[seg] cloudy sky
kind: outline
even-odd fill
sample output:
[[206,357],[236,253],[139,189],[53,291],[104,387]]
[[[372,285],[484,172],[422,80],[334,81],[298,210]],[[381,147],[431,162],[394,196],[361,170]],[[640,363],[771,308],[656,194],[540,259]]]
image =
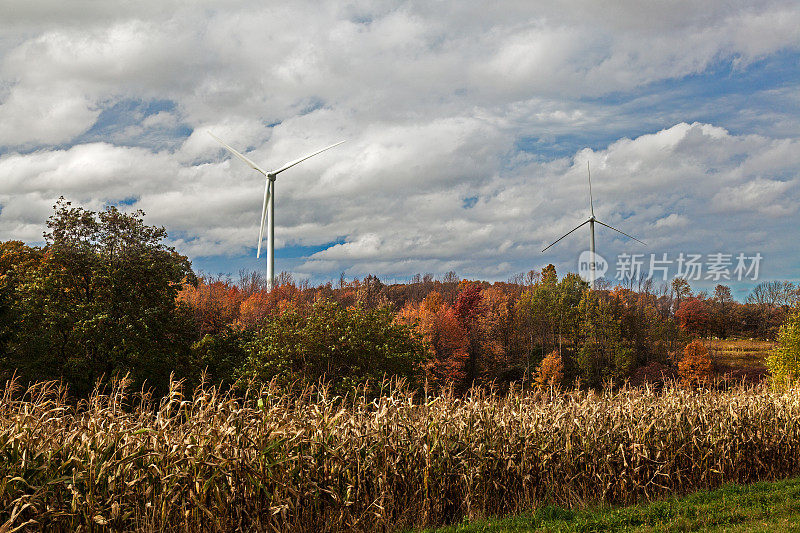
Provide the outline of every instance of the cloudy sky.
[[[172,245],[190,257],[196,270],[218,274],[265,267],[255,256],[263,178],[238,160],[232,160],[206,133],[212,131],[268,169],[344,138],[348,142],[280,175],[276,185],[276,269],[318,282],[373,273],[386,280],[403,280],[418,272],[497,280],[553,262],[561,272],[577,270],[578,255],[589,246],[586,226],[542,254],[541,249],[588,217],[587,160],[591,164],[595,211],[598,218],[648,243],[645,247],[604,228],[597,228],[598,252],[609,261],[611,277],[624,254],[643,254],[644,271],[652,253],[671,262],[672,277],[680,254],[700,254],[706,279],[711,254],[731,255],[715,262],[729,271],[736,294],[744,295],[754,282],[735,278],[736,256],[761,254],[759,279],[798,279],[800,182],[800,9],[795,0],[702,2],[564,0],[556,2],[395,1],[281,2],[216,1],[6,0],[0,4],[0,238],[41,244],[43,227],[59,195],[94,210],[110,204],[146,211],[146,222],[167,227]],[[714,287],[714,278],[691,284]]]

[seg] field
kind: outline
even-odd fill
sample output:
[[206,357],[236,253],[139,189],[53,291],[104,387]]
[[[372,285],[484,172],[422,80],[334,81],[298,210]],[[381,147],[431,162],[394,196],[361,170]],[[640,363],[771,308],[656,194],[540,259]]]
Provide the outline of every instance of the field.
[[206,387],[184,397],[178,386],[156,406],[146,398],[126,397],[121,387],[72,407],[52,385],[41,385],[21,395],[7,390],[0,404],[0,491],[5,532],[26,523],[50,531],[85,529],[205,531],[289,531],[402,530],[518,513],[548,505],[571,507],[605,504],[630,504],[735,482],[746,483],[792,476],[800,469],[800,392],[774,393],[762,387],[720,391],[627,389],[599,394],[583,391],[548,394],[521,390],[502,397],[477,390],[462,399],[448,395],[416,399],[404,388],[386,384],[385,395],[373,401],[357,395],[337,399],[313,389],[291,396],[269,387],[236,399]]
[[709,341],[709,351],[714,364],[717,377],[737,381],[742,380],[750,382],[756,382],[762,379],[767,373],[765,362],[767,354],[776,346],[774,342],[758,340],[739,339],[727,340],[713,339]]

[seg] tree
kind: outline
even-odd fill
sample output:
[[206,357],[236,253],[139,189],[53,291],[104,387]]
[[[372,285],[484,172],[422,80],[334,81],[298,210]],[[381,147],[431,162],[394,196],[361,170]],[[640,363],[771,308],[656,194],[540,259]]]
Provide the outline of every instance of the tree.
[[761,306],[776,307],[790,307],[796,304],[800,295],[797,288],[793,283],[786,281],[782,282],[778,281],[766,281],[755,286],[748,297],[747,302]]
[[692,296],[691,288],[688,282],[685,278],[677,277],[672,280],[670,287],[672,295],[673,305],[673,309],[676,313],[679,308],[682,301]]
[[756,327],[756,335],[761,338],[774,339],[790,308],[798,302],[798,289],[792,282],[768,281],[756,285],[747,299],[747,303],[753,306],[757,310]]
[[582,378],[591,386],[600,387],[608,380],[619,380],[627,376],[633,370],[636,360],[635,353],[630,346],[630,342],[624,338],[621,320],[622,304],[618,296],[597,291],[586,291],[580,303],[580,314],[584,317],[581,329],[583,338],[577,350],[577,362]]
[[[39,268],[43,254],[41,249],[27,246],[20,241],[0,242],[0,354],[5,354],[8,350],[8,343],[18,334],[19,322],[19,310],[18,293],[19,287],[32,272]],[[0,378],[7,379],[14,370],[11,365],[4,365],[5,375]],[[5,358],[0,355],[0,360]]]
[[137,386],[145,382],[162,390],[166,387],[171,371],[184,376],[190,374],[189,341],[191,325],[186,309],[176,304],[176,294],[181,284],[195,280],[189,261],[161,242],[166,238],[165,229],[144,225],[142,211],[125,215],[112,206],[99,213],[72,206],[62,198],[54,207],[55,213],[49,219],[41,261],[23,274],[14,287],[11,306],[16,328],[9,337],[0,364],[5,372],[15,371],[25,380],[64,378],[77,395],[87,394],[101,376],[130,373]]
[[461,326],[467,334],[469,342],[467,351],[468,355],[468,360],[466,368],[466,381],[469,386],[478,378],[481,353],[483,341],[483,331],[480,325],[480,321],[486,313],[486,307],[482,295],[483,289],[479,283],[468,282],[464,281],[461,285],[461,289],[457,297],[454,308],[455,314]]
[[774,350],[767,358],[767,366],[772,376],[774,385],[781,388],[795,384],[800,372],[800,305],[790,312],[785,323],[780,327],[778,335],[778,343]]
[[712,312],[711,322],[714,334],[720,338],[725,339],[728,337],[732,326],[732,315],[734,304],[730,288],[723,285],[716,285],[714,295],[711,300]]
[[711,323],[711,310],[707,301],[696,297],[691,297],[681,302],[676,314],[682,329],[693,335],[703,336],[707,334]]
[[684,349],[684,354],[678,364],[678,371],[682,382],[687,386],[701,386],[707,383],[711,379],[713,371],[713,365],[708,350],[701,341],[696,340],[687,345]]
[[440,294],[434,290],[419,304],[408,302],[398,315],[397,321],[415,327],[428,348],[430,357],[424,366],[430,384],[451,385],[460,390],[466,387],[469,340],[455,313],[454,308],[445,302]]
[[539,387],[546,388],[554,387],[558,389],[561,385],[564,377],[564,367],[562,357],[558,351],[554,350],[543,359],[537,369],[535,381]]

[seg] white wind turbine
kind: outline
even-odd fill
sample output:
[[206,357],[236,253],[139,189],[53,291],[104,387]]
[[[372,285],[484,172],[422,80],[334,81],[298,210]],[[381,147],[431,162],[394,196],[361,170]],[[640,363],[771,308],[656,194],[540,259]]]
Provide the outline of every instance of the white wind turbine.
[[628,234],[601,221],[595,217],[593,209],[593,200],[591,186],[591,179],[589,165],[587,160],[587,169],[589,186],[590,200],[590,208],[591,216],[585,221],[565,234],[542,250],[542,253],[572,233],[588,223],[590,230],[590,258],[589,262],[590,280],[590,287],[593,291],[595,287],[595,269],[596,265],[595,242],[595,222],[624,235],[646,246],[644,242]]
[[246,163],[252,168],[266,177],[257,252],[257,258],[260,258],[261,245],[263,240],[265,221],[267,221],[268,230],[267,251],[268,258],[267,267],[268,289],[272,289],[274,285],[274,211],[275,181],[278,174],[310,158],[345,142],[341,141],[285,164],[277,169],[270,172],[265,171],[248,158],[208,131],[213,138],[234,155]]

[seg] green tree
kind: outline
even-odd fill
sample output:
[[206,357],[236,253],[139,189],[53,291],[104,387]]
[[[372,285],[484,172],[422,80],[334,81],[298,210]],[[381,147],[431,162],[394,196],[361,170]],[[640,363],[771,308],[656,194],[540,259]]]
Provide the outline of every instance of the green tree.
[[636,364],[636,354],[623,334],[622,321],[622,301],[613,295],[599,291],[586,291],[580,305],[580,312],[584,319],[582,326],[583,339],[577,353],[577,361],[581,377],[590,385],[594,387],[602,386],[605,381],[610,379],[619,380],[630,374]]
[[333,301],[317,301],[306,313],[293,306],[268,318],[252,340],[245,345],[248,356],[240,375],[244,379],[265,382],[274,379],[286,387],[294,383],[313,383],[321,379],[329,381],[335,394],[350,392],[354,386],[369,381],[376,387],[385,377],[399,376],[413,381],[418,377],[425,357],[425,350],[422,339],[414,333],[412,327],[394,321],[394,312],[388,307],[367,309],[360,305],[347,308]]
[[35,268],[28,268],[14,285],[11,308],[16,326],[7,341],[0,365],[5,372],[16,372],[25,380],[64,378],[78,396],[89,392],[97,379],[129,372],[138,386],[145,382],[161,391],[167,384],[171,372],[183,377],[191,373],[189,345],[191,326],[187,310],[176,304],[176,295],[181,283],[195,279],[188,260],[163,243],[166,233],[165,229],[144,225],[142,211],[126,214],[111,206],[99,213],[71,205],[62,198],[54,207],[55,213],[49,220],[41,260]]
[[791,310],[785,323],[780,327],[778,335],[778,343],[774,350],[767,358],[767,366],[771,374],[776,387],[781,388],[794,384],[800,375],[800,306]]

